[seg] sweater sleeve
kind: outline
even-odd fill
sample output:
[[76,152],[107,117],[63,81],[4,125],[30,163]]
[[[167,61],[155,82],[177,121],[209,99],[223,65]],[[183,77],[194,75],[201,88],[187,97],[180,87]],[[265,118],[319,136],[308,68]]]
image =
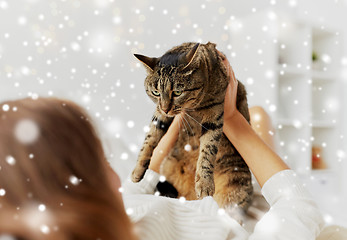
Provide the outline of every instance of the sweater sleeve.
[[256,225],[253,233],[249,239],[252,240],[260,240],[265,239],[270,240],[274,239],[278,240],[291,239],[305,240],[316,239],[323,226],[323,219],[319,210],[308,192],[299,179],[299,177],[291,170],[284,170],[271,177],[264,185],[262,189],[262,193],[271,207],[269,210]]
[[147,169],[143,178],[140,182],[136,183],[132,182],[129,178],[122,184],[123,195],[134,194],[154,194],[156,186],[159,182],[160,174],[157,173],[149,169]]

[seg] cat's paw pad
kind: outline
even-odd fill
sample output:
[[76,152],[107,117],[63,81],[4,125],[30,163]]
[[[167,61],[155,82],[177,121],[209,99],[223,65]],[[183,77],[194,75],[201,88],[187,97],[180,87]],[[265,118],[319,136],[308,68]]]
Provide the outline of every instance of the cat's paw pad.
[[207,196],[211,196],[214,194],[215,188],[214,182],[213,180],[213,176],[200,177],[199,174],[197,177],[196,175],[196,180],[195,187],[196,195],[198,199],[201,199]]

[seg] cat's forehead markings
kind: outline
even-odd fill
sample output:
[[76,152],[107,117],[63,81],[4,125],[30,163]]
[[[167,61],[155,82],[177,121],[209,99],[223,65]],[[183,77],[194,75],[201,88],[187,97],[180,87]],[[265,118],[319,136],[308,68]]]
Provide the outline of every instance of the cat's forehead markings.
[[168,90],[172,90],[173,88],[173,80],[172,82],[170,78],[159,78],[159,82],[158,80],[157,85],[158,90],[160,87],[163,91],[165,89]]
[[160,86],[164,85],[163,84],[163,79],[164,78],[160,77],[158,82],[157,83],[157,87],[159,90]]
[[175,73],[176,73],[176,70],[177,68],[173,66],[170,66],[170,69],[168,73],[169,75],[170,76]]
[[170,77],[176,73],[177,71],[177,67],[172,65],[161,65],[157,72],[158,76],[161,77],[166,77],[164,78]]

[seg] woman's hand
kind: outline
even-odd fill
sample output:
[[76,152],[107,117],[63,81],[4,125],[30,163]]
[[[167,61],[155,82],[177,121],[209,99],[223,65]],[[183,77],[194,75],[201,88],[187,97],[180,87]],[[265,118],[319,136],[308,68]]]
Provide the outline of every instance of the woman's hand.
[[226,92],[224,106],[224,119],[231,119],[234,115],[236,111],[238,111],[236,107],[236,100],[237,94],[238,82],[231,67],[229,62],[225,56],[223,56],[223,62],[226,68],[229,80],[229,84],[227,89]]
[[227,137],[232,143],[241,155],[255,176],[261,187],[272,176],[276,173],[285,169],[289,168],[278,155],[270,149],[267,145],[257,134],[252,128],[248,122],[241,113],[237,110],[236,106],[237,88],[238,82],[236,79],[228,61],[225,57],[222,57],[228,72],[229,78],[229,85],[226,92],[224,107],[224,122],[223,131]]
[[157,146],[154,150],[150,161],[149,168],[150,169],[158,173],[159,173],[161,163],[172,149],[178,137],[180,123],[181,119],[180,116],[176,116],[170,126],[166,134],[162,137]]

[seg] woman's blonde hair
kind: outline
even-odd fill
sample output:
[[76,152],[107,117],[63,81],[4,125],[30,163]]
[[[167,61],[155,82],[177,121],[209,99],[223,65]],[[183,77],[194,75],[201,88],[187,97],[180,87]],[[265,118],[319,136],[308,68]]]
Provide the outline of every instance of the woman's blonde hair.
[[115,196],[106,175],[107,164],[101,142],[88,116],[82,108],[70,101],[48,98],[40,98],[36,100],[28,99],[0,103],[0,235],[5,233],[15,236],[19,239],[104,239],[131,239],[132,233],[130,221],[126,214],[120,197]]

